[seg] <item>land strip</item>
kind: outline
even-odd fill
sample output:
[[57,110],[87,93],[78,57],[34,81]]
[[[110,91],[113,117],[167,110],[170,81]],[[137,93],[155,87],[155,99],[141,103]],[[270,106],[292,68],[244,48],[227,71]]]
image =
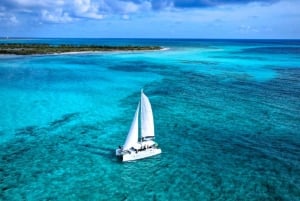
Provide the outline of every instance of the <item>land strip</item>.
[[8,54],[23,55],[46,54],[62,53],[79,52],[84,52],[107,51],[139,51],[154,50],[158,50],[162,49],[161,47],[157,46],[133,46],[129,45],[123,46],[118,46],[96,45],[60,45],[38,44],[33,44],[13,43],[9,43],[1,44],[0,42],[0,54]]

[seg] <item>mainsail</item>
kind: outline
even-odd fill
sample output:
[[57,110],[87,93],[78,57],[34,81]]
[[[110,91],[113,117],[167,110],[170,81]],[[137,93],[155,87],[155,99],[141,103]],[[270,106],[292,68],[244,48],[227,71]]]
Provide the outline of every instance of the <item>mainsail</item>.
[[138,121],[140,105],[139,103],[136,111],[135,114],[135,115],[133,120],[128,134],[123,148],[126,150],[126,149],[130,149],[130,148],[135,146],[137,144],[138,140]]
[[142,138],[149,137],[154,137],[154,123],[152,110],[150,102],[147,96],[142,91],[141,94],[141,136]]

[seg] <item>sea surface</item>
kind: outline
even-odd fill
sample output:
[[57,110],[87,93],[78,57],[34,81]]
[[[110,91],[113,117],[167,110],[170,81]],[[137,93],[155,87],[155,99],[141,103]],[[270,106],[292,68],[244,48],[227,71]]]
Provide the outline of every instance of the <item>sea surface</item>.
[[[165,49],[159,51],[125,52],[99,52],[24,56],[0,55],[0,201],[79,200],[126,200],[130,201],[153,200],[202,200],[245,200],[249,201],[274,200],[298,201],[300,197],[300,40],[190,40],[168,39],[1,39],[0,43],[96,44],[115,45],[159,45]],[[141,88],[152,102],[154,115],[156,139],[162,150],[161,155],[133,162],[121,163],[115,156],[115,149],[124,143],[140,97]]]

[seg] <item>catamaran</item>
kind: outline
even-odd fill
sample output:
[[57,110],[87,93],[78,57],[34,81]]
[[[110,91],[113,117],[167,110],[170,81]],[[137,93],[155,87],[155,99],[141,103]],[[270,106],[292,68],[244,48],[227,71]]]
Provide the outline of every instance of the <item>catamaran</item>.
[[[130,161],[144,158],[156,155],[161,153],[161,150],[158,145],[154,140],[155,135],[154,130],[154,123],[152,110],[150,102],[147,96],[143,93],[143,89],[141,92],[141,99],[136,110],[131,126],[124,145],[116,149],[116,156],[120,158],[123,161]],[[139,123],[140,124],[140,133],[139,131]],[[141,134],[139,138],[139,133]],[[139,117],[140,114],[140,119]]]

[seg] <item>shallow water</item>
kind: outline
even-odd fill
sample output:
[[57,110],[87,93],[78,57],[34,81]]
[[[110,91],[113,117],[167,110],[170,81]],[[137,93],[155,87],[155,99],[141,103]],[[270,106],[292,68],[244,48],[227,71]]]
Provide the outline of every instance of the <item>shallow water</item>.
[[[164,51],[142,52],[123,52],[32,56],[0,56],[0,156],[0,200],[200,200],[297,200],[300,196],[300,70],[300,41],[186,40],[150,40],[44,39],[37,39],[41,42],[81,44],[152,44],[170,48]],[[156,139],[163,151],[161,155],[134,162],[120,163],[114,155],[115,148],[124,142],[138,102],[141,87],[149,97],[153,108],[155,120]]]

